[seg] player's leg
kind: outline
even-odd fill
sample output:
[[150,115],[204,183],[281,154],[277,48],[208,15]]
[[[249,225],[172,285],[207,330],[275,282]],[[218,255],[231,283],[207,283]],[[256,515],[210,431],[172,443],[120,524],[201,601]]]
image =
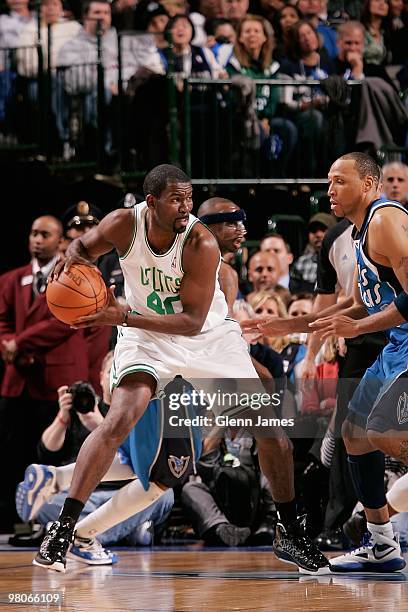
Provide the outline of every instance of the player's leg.
[[367,519],[367,526],[368,536],[364,539],[361,547],[347,554],[331,560],[333,571],[351,572],[372,571],[376,572],[397,571],[405,567],[405,562],[402,557],[400,547],[394,536],[393,529],[390,522],[384,487],[384,473],[385,469],[384,454],[373,445],[366,432],[367,423],[375,403],[372,395],[379,396],[383,380],[382,374],[381,358],[367,371],[351,401],[349,414],[343,426],[343,435],[348,454],[348,459],[351,477],[359,500],[363,505]]
[[146,409],[156,387],[156,381],[153,376],[144,372],[138,372],[126,375],[113,392],[111,405],[108,413],[103,422],[87,438],[81,448],[77,460],[70,489],[58,522],[54,523],[44,541],[34,562],[37,565],[59,571],[65,571],[65,555],[72,540],[76,522],[88,497],[107,471],[119,446]]
[[[111,498],[91,513],[79,521],[76,528],[74,542],[68,553],[68,557],[93,565],[105,564],[109,556],[97,539],[98,535],[104,533],[135,516],[134,527],[145,519],[140,516],[142,512],[157,502],[169,490],[165,487],[151,482],[147,491],[145,491],[139,479],[132,482],[117,490]],[[132,528],[128,524],[127,531]],[[122,537],[127,534],[123,530]]]

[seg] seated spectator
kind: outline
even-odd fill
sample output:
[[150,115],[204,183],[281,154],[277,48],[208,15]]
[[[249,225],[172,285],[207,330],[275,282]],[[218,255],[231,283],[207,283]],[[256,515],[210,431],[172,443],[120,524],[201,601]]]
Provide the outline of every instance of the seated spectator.
[[339,344],[336,337],[332,336],[325,341],[321,351],[322,361],[316,364],[316,377],[302,387],[302,397],[300,410],[301,414],[331,414],[336,406],[337,386],[339,366],[338,360],[339,350]]
[[237,24],[243,19],[247,16],[248,11],[249,7],[249,0],[220,0],[221,16],[222,16],[230,20],[235,24]]
[[[287,111],[289,116],[298,127],[301,146],[299,165],[300,174],[306,176],[315,176],[316,171],[325,167],[326,142],[327,130],[323,112],[327,105],[327,99],[320,87],[297,86],[293,87],[288,86],[283,88],[282,97],[284,107]],[[294,25],[288,32],[287,43],[287,58],[282,59],[279,73],[289,77],[298,83],[306,79],[312,79],[321,80],[333,73],[333,66],[324,48],[319,49],[319,39],[316,31],[308,21],[302,20]]]
[[290,281],[290,266],[293,262],[294,257],[289,244],[280,234],[271,234],[263,237],[260,242],[260,252],[274,252],[279,259],[281,271],[281,275],[278,280],[278,284],[283,287],[288,288]]
[[[206,21],[205,28],[207,35],[207,39],[206,46],[210,48],[221,65],[225,65],[229,58],[232,52],[232,47],[235,43],[236,39],[236,32],[230,19],[222,18],[214,18]],[[222,52],[220,58],[217,56],[222,49]]]
[[310,218],[308,225],[308,243],[305,249],[304,254],[295,261],[291,271],[291,286],[298,292],[313,292],[315,286],[317,274],[317,255],[321,247],[325,232],[336,224],[336,219],[331,215],[327,213],[317,213]]
[[335,58],[337,54],[336,37],[336,31],[325,23],[322,20],[319,15],[322,12],[323,4],[321,0],[299,0],[297,6],[303,18],[308,21],[322,38],[323,40],[323,45],[331,59]]
[[[113,109],[112,102],[118,91],[118,42],[116,30],[111,27],[111,4],[106,0],[87,0],[83,7],[83,26],[75,36],[61,48],[58,57],[58,64],[61,69],[64,88],[69,95],[69,101],[72,101],[72,95],[84,100],[82,108],[84,126],[96,130],[102,123],[102,129],[106,130],[105,149],[107,153],[112,153],[113,146],[111,129]],[[130,36],[124,38],[122,45],[122,61],[123,81],[125,85],[130,77],[140,69],[146,67],[151,72],[163,72],[158,54],[150,35],[141,38]],[[108,110],[108,116],[98,117],[97,108],[97,95],[98,25],[99,23],[102,47],[102,58],[104,70],[105,104]],[[62,139],[67,142],[69,136],[66,115]]]
[[401,162],[391,162],[386,164],[382,168],[382,180],[384,195],[388,199],[396,201],[402,204],[406,207],[408,207],[408,165]]
[[165,38],[164,32],[170,17],[165,8],[159,4],[157,4],[157,8],[150,10],[155,4],[150,2],[147,8],[142,25],[142,29],[153,35],[155,44],[158,50],[166,47],[168,43]]
[[206,78],[219,78],[225,76],[225,72],[215,59],[214,55],[210,49],[203,47],[192,45],[192,40],[194,36],[194,28],[193,24],[188,16],[179,14],[171,18],[167,24],[165,32],[171,34],[172,48],[168,47],[160,50],[160,54],[166,72],[168,72],[169,66],[169,61],[173,61],[172,71],[180,75],[179,83],[182,84],[182,79],[191,76]]
[[203,539],[206,545],[236,546],[245,544],[259,545],[272,544],[276,520],[275,509],[265,478],[260,473],[257,457],[254,453],[253,439],[242,431],[232,433],[227,431],[225,435],[215,433],[204,440],[202,457],[197,465],[198,478],[184,485],[181,496],[182,502],[191,520],[197,536]]
[[17,117],[15,116],[16,90],[16,75],[13,56],[9,53],[8,49],[15,48],[19,45],[19,37],[22,31],[27,26],[32,24],[35,28],[36,22],[35,15],[29,10],[29,0],[6,0],[6,11],[0,15],[0,130],[1,132],[15,136],[14,132],[17,130]]
[[252,289],[254,292],[272,290],[275,288],[281,275],[281,270],[278,257],[273,252],[263,252],[259,251],[252,255],[248,263],[248,280],[252,285]]
[[313,308],[313,295],[310,293],[293,294],[291,300],[288,306],[288,316],[293,317],[303,316],[311,313]]
[[390,25],[391,21],[389,4],[387,0],[365,0],[363,6],[361,16],[361,21],[365,29],[365,40],[364,57],[368,64],[382,64],[387,63],[387,59],[388,51],[387,46],[389,42],[390,34]]
[[[110,389],[109,378],[113,357],[113,352],[106,354],[101,371],[102,400],[93,394],[92,387],[85,389],[74,389],[64,386],[59,389],[59,411],[54,421],[43,433],[38,446],[38,456],[42,464],[33,464],[27,468],[24,482],[19,485],[16,495],[17,508],[21,517],[25,520],[36,518],[39,523],[45,526],[48,522],[58,520],[74,470],[74,462],[81,446],[90,433],[101,423],[109,408],[111,394]],[[92,518],[92,514],[112,499],[119,487],[124,484],[133,491],[133,497],[127,494],[129,506],[137,504],[137,497],[144,496],[138,481],[127,486],[125,481],[136,480],[136,475],[124,461],[124,457],[115,456],[115,460],[100,484],[90,497],[81,514],[81,521],[77,526],[75,542],[70,554],[74,559],[91,564],[109,564],[115,562],[115,556],[100,546],[117,544],[124,541],[131,545],[152,544],[152,528],[157,527],[165,520],[173,504],[173,494],[171,490],[162,491],[163,495],[141,512],[128,512],[129,518],[102,532],[97,540],[90,542],[86,532],[81,531]],[[116,504],[116,516],[120,515],[125,509]],[[123,488],[122,497],[127,489]],[[126,459],[130,464],[130,456]]]
[[300,11],[295,5],[288,4],[277,12],[273,21],[273,25],[276,41],[276,45],[272,56],[279,62],[285,55],[285,51],[287,44],[287,37],[289,29],[293,26],[301,19]]
[[[260,291],[251,293],[248,297],[248,303],[252,308],[254,313],[253,317],[249,316],[248,318],[262,318],[270,316],[276,316],[282,318],[286,318],[288,315],[286,307],[283,301],[275,291],[268,291],[262,290]],[[264,343],[279,354],[290,341],[289,336],[275,336],[273,337],[263,337],[260,341]]]
[[[257,15],[247,15],[240,22],[237,29],[237,39],[234,45],[232,54],[225,68],[230,76],[239,74],[255,79],[268,79],[275,78],[279,67],[278,63],[272,61],[273,39],[273,31],[269,22]],[[284,176],[286,172],[286,167],[297,141],[297,130],[291,121],[276,116],[276,111],[279,99],[279,88],[268,85],[256,85],[256,104],[257,114],[260,124],[261,136],[260,140],[261,150],[265,161],[271,162],[270,173],[276,174],[280,171]]]

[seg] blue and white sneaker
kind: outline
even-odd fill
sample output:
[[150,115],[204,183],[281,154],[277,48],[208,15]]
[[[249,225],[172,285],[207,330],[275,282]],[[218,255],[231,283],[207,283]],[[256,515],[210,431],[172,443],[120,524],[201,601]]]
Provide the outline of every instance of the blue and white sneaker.
[[338,557],[331,558],[330,562],[332,572],[373,572],[384,573],[400,571],[405,567],[406,563],[401,553],[398,535],[391,539],[383,535],[376,534],[376,540],[374,541],[372,534],[368,531],[363,538],[360,547]]
[[31,464],[26,469],[23,481],[18,484],[16,491],[16,497],[15,499],[17,512],[21,519],[26,522],[34,518],[43,504],[57,492],[56,477],[56,467],[38,464]]
[[92,539],[87,539],[75,536],[73,543],[67,554],[68,557],[89,565],[110,565],[115,563],[119,560],[116,554],[104,548],[96,538]]

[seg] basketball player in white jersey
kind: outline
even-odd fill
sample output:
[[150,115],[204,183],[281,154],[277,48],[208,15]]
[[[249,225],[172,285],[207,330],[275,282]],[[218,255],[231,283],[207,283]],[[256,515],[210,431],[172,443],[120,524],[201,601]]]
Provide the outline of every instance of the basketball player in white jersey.
[[[237,323],[227,319],[227,304],[218,284],[220,253],[216,240],[209,230],[192,215],[192,186],[189,177],[173,165],[160,165],[147,174],[144,184],[145,201],[131,209],[117,210],[106,216],[98,226],[71,244],[67,251],[67,260],[55,269],[54,279],[63,267],[67,272],[73,263],[84,262],[90,265],[100,256],[114,248],[118,251],[125,280],[125,291],[128,308],[118,304],[111,290],[107,306],[96,314],[78,319],[76,327],[95,325],[118,325],[119,329],[111,380],[113,389],[111,407],[105,420],[86,440],[80,451],[69,493],[58,521],[52,525],[35,560],[35,564],[50,569],[65,567],[66,552],[73,538],[76,522],[86,500],[110,466],[117,448],[144,412],[150,400],[166,380],[180,374],[187,379],[226,379],[236,385],[243,380],[249,383],[252,391],[260,391],[260,384]],[[293,478],[293,461],[290,442],[282,430],[275,428],[268,437],[257,437],[261,468],[268,480],[281,521],[274,552],[282,559],[296,564],[301,572],[317,574],[330,571],[328,561],[305,535],[303,521],[296,517]],[[269,416],[275,415],[271,406]]]

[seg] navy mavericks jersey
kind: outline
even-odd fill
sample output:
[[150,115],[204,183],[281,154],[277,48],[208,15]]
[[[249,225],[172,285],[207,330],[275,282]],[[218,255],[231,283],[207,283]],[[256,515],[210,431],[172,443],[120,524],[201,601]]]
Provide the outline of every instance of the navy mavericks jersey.
[[[373,216],[378,209],[386,207],[396,207],[408,214],[408,211],[399,203],[382,198],[374,201],[367,209],[366,216],[359,233],[355,227],[353,234],[358,270],[358,283],[361,296],[369,315],[382,311],[387,305],[391,303],[402,290],[401,286],[392,268],[375,263],[368,255],[366,251],[365,244],[367,234],[370,222]],[[404,323],[397,327],[391,328],[385,332],[388,338],[393,344],[399,344],[408,339],[408,323]]]

